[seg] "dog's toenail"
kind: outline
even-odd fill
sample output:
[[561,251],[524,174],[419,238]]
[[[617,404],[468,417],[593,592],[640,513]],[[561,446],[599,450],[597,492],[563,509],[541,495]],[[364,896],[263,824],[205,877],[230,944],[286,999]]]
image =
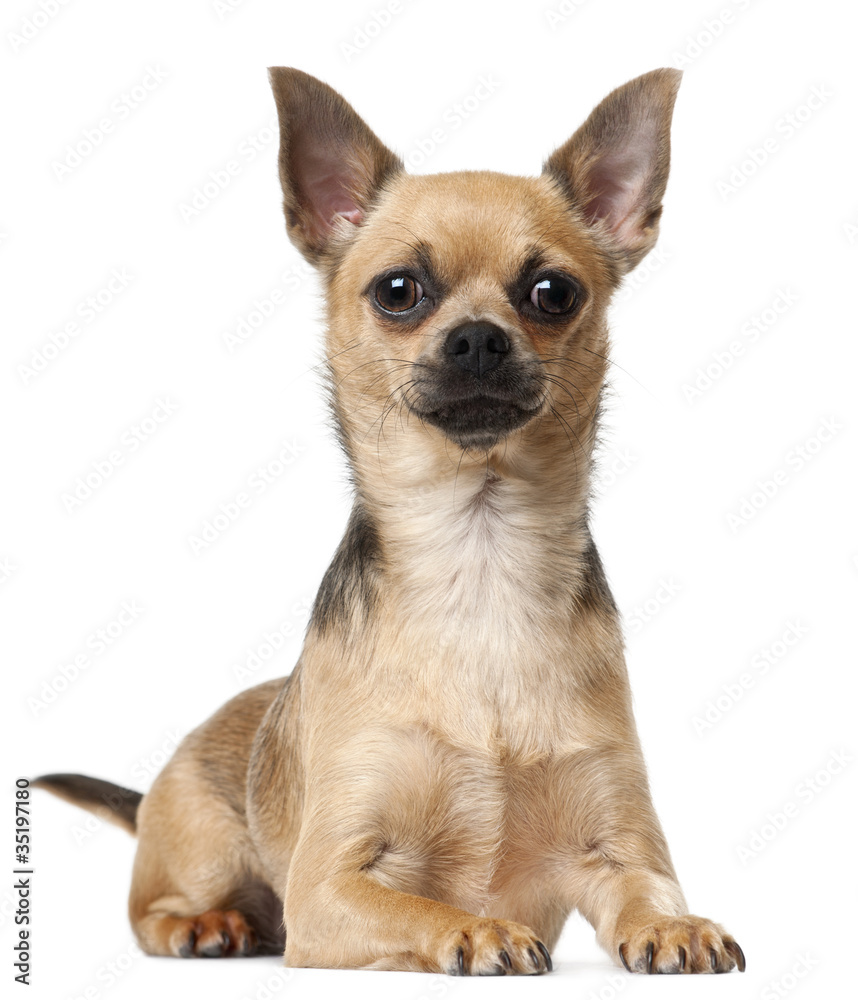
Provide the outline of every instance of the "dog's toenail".
[[731,941],[726,943],[725,947],[735,960],[737,967],[740,972],[744,972],[746,967],[746,961],[743,951],[736,941]]

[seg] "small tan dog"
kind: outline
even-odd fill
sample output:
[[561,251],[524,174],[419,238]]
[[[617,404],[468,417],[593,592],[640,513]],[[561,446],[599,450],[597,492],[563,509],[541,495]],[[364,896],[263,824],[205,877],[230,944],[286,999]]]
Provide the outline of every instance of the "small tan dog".
[[280,169],[289,237],[318,268],[327,289],[330,398],[356,487],[352,519],[318,593],[300,661],[291,676],[244,691],[188,737],[145,797],[81,775],[46,775],[37,784],[119,823],[140,836],[130,900],[131,923],[142,947],[152,955],[231,955],[284,949],[287,965],[481,974],[544,973],[566,918],[576,908],[590,921],[607,953],[633,972],[698,973],[744,969],[743,951],[719,925],[688,913],[651,800],[631,708],[620,623],[588,525],[591,466],[608,346],[606,313],[613,291],[655,243],[669,164],[669,129],[680,73],[662,68],[612,92],[533,179],[480,171],[413,177],[336,92],[301,71],[277,67],[270,72],[281,125]]

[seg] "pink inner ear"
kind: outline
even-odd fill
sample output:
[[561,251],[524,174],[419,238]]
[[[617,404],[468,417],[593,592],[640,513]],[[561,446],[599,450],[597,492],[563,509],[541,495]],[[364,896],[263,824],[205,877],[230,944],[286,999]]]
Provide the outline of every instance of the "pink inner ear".
[[348,191],[348,179],[344,174],[337,171],[324,172],[320,170],[307,177],[304,182],[304,191],[308,202],[312,207],[318,225],[323,231],[332,229],[336,217],[341,216],[356,226],[362,219],[363,213],[355,199]]
[[349,209],[338,209],[335,214],[344,218],[354,225],[358,225],[363,220],[363,212],[356,207]]
[[657,159],[657,135],[654,129],[641,127],[638,131],[628,136],[622,148],[613,153],[604,154],[594,167],[589,184],[594,194],[587,205],[594,219],[603,219],[609,230],[624,238],[630,236],[640,215],[646,210],[646,188]]

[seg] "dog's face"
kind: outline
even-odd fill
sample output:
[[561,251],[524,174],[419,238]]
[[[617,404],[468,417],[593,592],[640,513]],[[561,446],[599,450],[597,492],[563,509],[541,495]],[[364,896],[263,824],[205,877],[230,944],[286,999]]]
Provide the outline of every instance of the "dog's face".
[[536,447],[578,437],[582,415],[594,413],[604,374],[606,345],[605,314],[612,290],[654,244],[668,164],[669,125],[679,74],[667,69],[646,75],[607,97],[577,134],[553,154],[540,177],[525,178],[487,172],[411,176],[331,88],[296,70],[276,69],[271,74],[281,122],[281,168],[288,230],[299,249],[322,269],[328,284],[329,352],[337,414],[348,438],[406,436],[467,453],[485,454],[500,446]]
[[[354,385],[377,402],[397,403],[397,422],[402,414],[431,426],[460,447],[475,449],[491,447],[556,405],[555,395],[564,392],[564,378],[585,387],[592,381],[592,324],[603,313],[613,281],[614,268],[585,226],[575,220],[561,191],[547,178],[526,179],[488,173],[468,173],[415,177],[398,174],[353,237],[331,282],[331,313],[335,369],[346,385],[356,364]],[[352,334],[360,330],[359,346],[347,351]]]

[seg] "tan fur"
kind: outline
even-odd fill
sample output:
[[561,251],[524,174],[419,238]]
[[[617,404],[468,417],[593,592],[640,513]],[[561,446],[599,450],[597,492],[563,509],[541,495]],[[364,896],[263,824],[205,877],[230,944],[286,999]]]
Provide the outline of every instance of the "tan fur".
[[[205,953],[242,951],[253,933],[269,947],[278,947],[271,892],[282,902],[289,965],[483,973],[545,971],[567,915],[576,907],[591,922],[609,955],[640,971],[725,971],[745,961],[732,939],[713,923],[689,915],[651,801],[631,709],[620,625],[586,526],[591,464],[608,350],[606,308],[622,276],[654,244],[668,167],[670,115],[679,75],[660,70],[615,91],[534,179],[478,172],[412,178],[334,91],[295,70],[271,72],[282,128],[281,173],[289,234],[326,277],[331,396],[356,485],[356,517],[319,597],[299,665],[287,682],[272,682],[239,696],[187,739],[141,804],[130,917],[143,947],[154,954]],[[420,415],[445,332],[468,320],[494,323],[508,333],[522,368],[537,380],[542,392],[523,426],[480,448],[461,447]],[[586,295],[574,318],[549,328],[508,291],[535,248],[545,267],[574,275]],[[428,255],[441,293],[419,323],[388,318],[372,304],[373,281],[388,271],[414,272]],[[648,167],[626,183],[614,182],[623,149]]]

